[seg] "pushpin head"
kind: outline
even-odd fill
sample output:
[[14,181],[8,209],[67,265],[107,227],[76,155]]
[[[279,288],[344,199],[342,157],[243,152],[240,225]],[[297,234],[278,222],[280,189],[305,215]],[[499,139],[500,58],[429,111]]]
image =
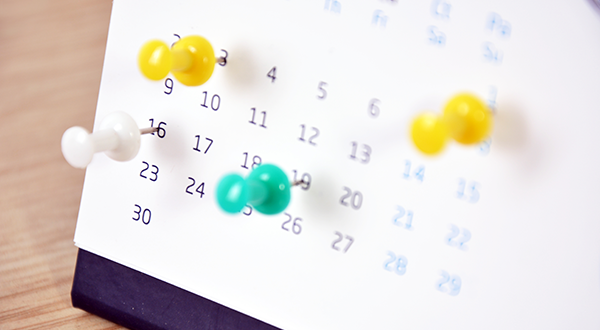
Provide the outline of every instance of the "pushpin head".
[[248,202],[248,187],[245,182],[244,178],[236,174],[230,174],[221,179],[217,188],[217,201],[219,205],[225,212],[232,213],[240,213],[242,210]]
[[491,132],[493,124],[493,117],[491,112],[484,102],[472,94],[463,93],[457,95],[450,100],[444,109],[443,116],[449,131],[450,136],[458,142],[464,144],[475,144],[484,140]]
[[416,147],[422,152],[429,155],[433,155],[442,151],[445,146],[448,136],[448,130],[446,125],[440,116],[427,112],[416,117],[411,126],[411,137]]
[[231,174],[224,177],[219,183],[216,194],[217,202],[222,209],[229,213],[238,213],[248,204],[252,205],[258,212],[265,214],[276,214],[282,212],[289,204],[291,197],[289,180],[283,171],[275,165],[266,164],[258,167],[245,179],[236,174]]
[[91,136],[87,130],[81,127],[75,126],[66,130],[62,136],[61,145],[62,152],[67,162],[72,166],[76,168],[85,168],[90,163],[95,152],[94,149],[94,145]]
[[[181,39],[173,45],[172,51],[175,55],[175,60],[174,67],[187,68],[180,70],[173,70],[172,73],[178,81],[187,86],[198,86],[204,84],[212,75],[216,62],[214,51],[212,46],[208,40],[200,36],[192,35]],[[183,54],[191,54],[191,65],[186,65],[185,61],[189,61],[188,56]],[[183,55],[177,57],[178,53]],[[179,64],[180,61],[184,63]]]
[[140,71],[149,79],[154,80],[160,80],[165,78],[171,70],[172,64],[172,56],[171,51],[166,43],[158,40],[151,40],[143,45],[138,56],[138,63]]
[[251,172],[247,179],[247,183],[259,182],[263,183],[267,191],[267,196],[259,203],[251,203],[258,212],[265,214],[276,214],[282,212],[289,204],[291,197],[289,180],[286,174],[277,166],[269,164],[259,166]]

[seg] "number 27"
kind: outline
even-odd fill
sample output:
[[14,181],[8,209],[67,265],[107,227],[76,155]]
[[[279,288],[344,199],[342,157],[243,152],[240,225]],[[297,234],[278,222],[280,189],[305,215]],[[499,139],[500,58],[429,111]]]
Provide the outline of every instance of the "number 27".
[[340,247],[336,245],[338,245],[345,237],[348,241],[348,242],[345,247],[342,251],[346,253],[354,241],[354,240],[351,236],[347,235],[343,235],[343,234],[337,231],[335,232],[336,238],[333,242],[331,247],[336,251],[340,251]]

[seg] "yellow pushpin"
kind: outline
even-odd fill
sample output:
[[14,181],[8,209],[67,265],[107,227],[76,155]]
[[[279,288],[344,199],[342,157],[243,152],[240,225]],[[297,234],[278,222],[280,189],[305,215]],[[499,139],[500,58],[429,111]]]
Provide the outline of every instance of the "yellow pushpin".
[[416,117],[411,126],[411,137],[416,147],[425,154],[433,155],[438,153],[443,150],[449,135],[448,128],[444,122],[442,116],[429,112],[425,112]]
[[476,96],[467,93],[463,93],[457,95],[450,100],[444,109],[443,117],[449,129],[450,136],[459,143],[470,145],[471,144],[476,144],[484,140],[491,132],[493,124],[493,117],[492,113],[486,104]]
[[445,146],[447,139],[450,137],[462,144],[470,145],[479,143],[489,136],[491,132],[493,124],[493,115],[489,108],[477,97],[471,94],[466,93],[462,93],[455,96],[447,103],[442,114],[438,115],[428,112],[418,115],[413,121],[411,127],[411,137],[416,147],[422,152],[429,155],[434,155],[442,151]]
[[182,38],[173,45],[171,50],[167,44],[159,40],[152,40],[144,44],[141,49],[138,56],[138,64],[141,72],[148,78],[152,80],[159,80],[164,79],[170,71],[180,83],[189,86],[196,86],[201,85],[207,81],[211,77],[216,63],[224,60],[215,57],[213,48],[209,41],[200,36],[193,35]]

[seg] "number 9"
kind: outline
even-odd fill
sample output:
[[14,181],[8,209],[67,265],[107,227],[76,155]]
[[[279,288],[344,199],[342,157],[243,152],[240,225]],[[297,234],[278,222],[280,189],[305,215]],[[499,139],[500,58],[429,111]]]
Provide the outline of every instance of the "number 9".
[[168,90],[169,91],[164,91],[165,94],[170,95],[172,93],[173,87],[173,80],[171,78],[167,78],[165,81],[165,86]]
[[454,275],[450,277],[450,280],[448,285],[450,289],[450,291],[448,293],[449,295],[454,296],[458,295],[460,291],[462,282],[459,276]]

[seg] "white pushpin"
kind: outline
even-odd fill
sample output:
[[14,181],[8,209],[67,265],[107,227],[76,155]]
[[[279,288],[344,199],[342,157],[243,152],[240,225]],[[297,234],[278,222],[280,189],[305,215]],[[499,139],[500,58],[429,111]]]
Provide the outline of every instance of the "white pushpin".
[[95,153],[104,151],[111,158],[118,161],[127,161],[133,159],[138,153],[140,146],[140,135],[156,132],[158,128],[154,127],[139,129],[136,123],[128,114],[119,111],[107,115],[101,123],[98,130],[90,134],[86,129],[77,126],[67,129],[62,137],[61,146],[63,156],[72,167],[85,169],[91,161]]

